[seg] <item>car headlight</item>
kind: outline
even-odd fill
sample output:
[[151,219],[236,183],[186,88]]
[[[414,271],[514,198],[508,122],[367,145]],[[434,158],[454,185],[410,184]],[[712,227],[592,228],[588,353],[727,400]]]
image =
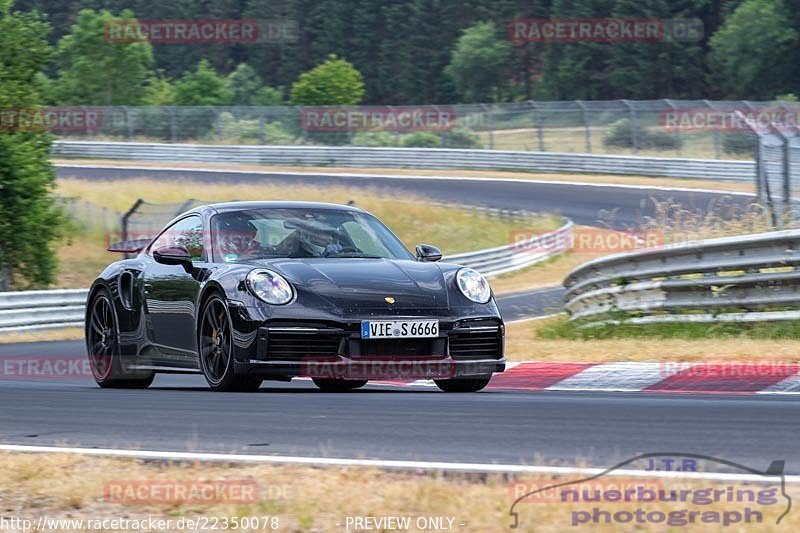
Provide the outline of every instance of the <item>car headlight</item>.
[[491,290],[488,282],[483,275],[470,268],[463,268],[458,271],[456,278],[459,289],[467,298],[474,302],[483,304],[488,303],[491,297]]
[[247,276],[246,281],[249,290],[257,297],[268,304],[275,305],[281,305],[289,303],[293,297],[293,288],[283,276],[272,271],[263,269],[252,270]]

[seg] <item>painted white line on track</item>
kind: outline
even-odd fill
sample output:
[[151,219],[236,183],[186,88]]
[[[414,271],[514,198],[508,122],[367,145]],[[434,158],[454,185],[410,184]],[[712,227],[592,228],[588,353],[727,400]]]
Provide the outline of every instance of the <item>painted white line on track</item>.
[[639,391],[663,381],[666,377],[663,364],[648,362],[619,362],[599,364],[589,367],[576,374],[556,383],[546,390],[570,391],[575,390],[583,390],[606,391],[612,390],[621,391]]
[[565,313],[556,313],[545,315],[525,318],[513,320],[505,322],[505,324],[513,324],[533,321],[551,318]]
[[[639,185],[550,180],[498,177],[500,178],[421,175],[393,175],[377,174],[304,172],[300,171],[273,171],[206,168],[160,166],[156,167],[142,166],[85,165],[57,164],[56,168],[113,169],[151,171],[174,171],[253,175],[321,177],[327,178],[336,177],[374,179],[447,180],[491,182],[525,183],[559,185],[633,189],[710,193],[724,195],[755,197],[754,193],[686,187],[674,187],[651,185]],[[681,179],[655,176],[650,177],[645,176],[646,179]]]
[[[579,474],[589,476],[601,474],[608,469],[602,468],[541,466],[498,464],[354,459],[337,458],[208,453],[86,448],[16,445],[0,444],[0,451],[28,453],[55,453],[154,460],[243,463],[341,467],[369,467],[387,469],[416,470],[435,470],[471,473],[499,473]],[[633,470],[620,469],[611,471],[604,475],[654,478],[678,478],[728,481],[775,482],[777,476],[765,476],[753,474]],[[800,483],[800,475],[789,475],[784,477],[787,483]]]

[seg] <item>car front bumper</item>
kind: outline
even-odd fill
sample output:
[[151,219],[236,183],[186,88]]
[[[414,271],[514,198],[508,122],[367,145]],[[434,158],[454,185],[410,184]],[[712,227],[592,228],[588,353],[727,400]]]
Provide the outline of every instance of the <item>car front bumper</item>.
[[[399,339],[361,339],[361,319],[327,320],[321,321],[274,318],[256,323],[235,320],[236,372],[265,378],[284,379],[299,376],[340,379],[396,379],[405,380],[428,379],[450,379],[484,376],[505,370],[504,343],[504,325],[499,316],[471,316],[462,318],[439,318],[439,333],[438,337]],[[398,316],[380,317],[369,315],[362,319],[367,320],[398,319]]]

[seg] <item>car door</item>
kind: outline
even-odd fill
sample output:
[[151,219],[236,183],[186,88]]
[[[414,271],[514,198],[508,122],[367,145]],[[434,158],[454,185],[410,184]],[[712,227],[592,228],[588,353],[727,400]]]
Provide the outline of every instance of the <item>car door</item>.
[[197,310],[197,300],[200,284],[197,278],[197,268],[190,272],[180,265],[167,265],[156,262],[153,258],[153,251],[167,247],[182,246],[187,248],[194,263],[201,264],[206,260],[202,218],[197,215],[190,215],[178,221],[161,233],[148,248],[148,264],[143,276],[143,297],[148,328],[153,342],[164,357],[171,361],[196,362],[196,337],[195,333]]

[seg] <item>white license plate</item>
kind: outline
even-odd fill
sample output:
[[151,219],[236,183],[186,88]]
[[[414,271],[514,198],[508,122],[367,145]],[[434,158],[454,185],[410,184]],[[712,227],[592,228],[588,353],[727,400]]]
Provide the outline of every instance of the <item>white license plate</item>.
[[392,320],[388,321],[362,321],[361,326],[361,339],[390,338],[414,338],[437,337],[439,334],[439,322],[436,320]]

